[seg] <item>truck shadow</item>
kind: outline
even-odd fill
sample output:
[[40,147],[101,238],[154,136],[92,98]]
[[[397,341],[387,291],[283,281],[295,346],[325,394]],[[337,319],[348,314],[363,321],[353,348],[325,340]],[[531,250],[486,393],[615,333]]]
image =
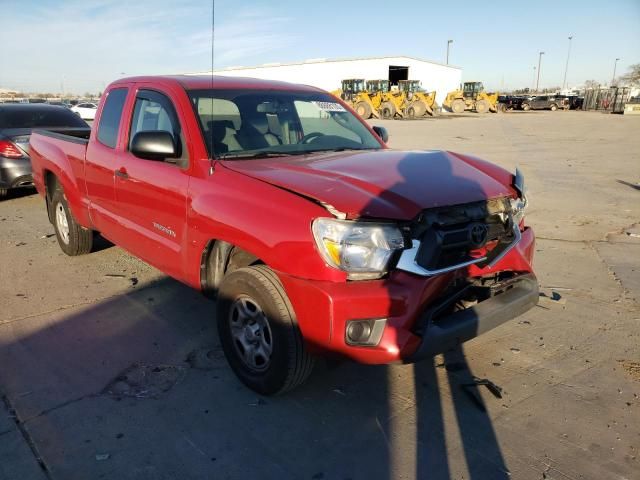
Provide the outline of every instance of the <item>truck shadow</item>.
[[[504,478],[494,466],[504,465],[489,417],[474,406],[456,386],[471,375],[463,355],[444,359],[456,363],[455,373],[428,361],[413,366],[366,366],[349,363],[320,363],[308,384],[284,396],[259,398],[236,380],[222,354],[215,327],[214,303],[168,277],[68,315],[47,315],[39,320],[10,325],[12,335],[2,334],[0,346],[0,388],[27,428],[53,478],[211,478],[214,474],[230,478],[347,478],[355,479],[416,478],[442,479],[457,478],[454,473],[468,469],[471,478]],[[451,430],[454,422],[443,420],[443,411],[455,412],[467,466],[462,465],[451,442],[458,435]],[[93,461],[97,451],[111,452],[110,464]],[[173,368],[175,376],[165,376]]]

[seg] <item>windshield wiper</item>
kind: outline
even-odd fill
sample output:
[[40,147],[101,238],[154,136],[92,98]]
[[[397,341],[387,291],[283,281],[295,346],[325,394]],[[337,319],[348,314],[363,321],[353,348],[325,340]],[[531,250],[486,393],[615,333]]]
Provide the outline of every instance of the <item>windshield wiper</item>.
[[272,157],[291,156],[307,154],[310,152],[302,151],[291,152],[279,151],[261,151],[259,152],[248,153],[244,152],[230,152],[217,155],[217,158],[222,160],[227,159],[248,159],[267,158]]

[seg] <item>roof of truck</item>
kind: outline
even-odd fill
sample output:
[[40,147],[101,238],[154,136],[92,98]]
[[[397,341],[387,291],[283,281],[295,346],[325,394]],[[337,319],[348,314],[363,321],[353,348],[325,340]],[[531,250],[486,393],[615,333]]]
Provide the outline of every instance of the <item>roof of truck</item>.
[[123,78],[113,82],[113,84],[126,83],[147,83],[145,82],[168,84],[178,84],[187,90],[210,89],[228,89],[232,88],[251,89],[266,89],[287,90],[310,91],[320,91],[315,87],[279,81],[259,79],[246,77],[238,77],[211,75],[172,75],[170,76],[143,76]]

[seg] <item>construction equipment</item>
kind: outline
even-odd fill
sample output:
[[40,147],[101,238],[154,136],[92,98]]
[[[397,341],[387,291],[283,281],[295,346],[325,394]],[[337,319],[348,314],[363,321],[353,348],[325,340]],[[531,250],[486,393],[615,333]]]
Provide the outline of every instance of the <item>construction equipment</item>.
[[341,83],[341,89],[330,93],[340,97],[352,107],[362,118],[367,119],[372,116],[379,118],[378,109],[380,102],[376,105],[372,100],[377,95],[371,95],[365,87],[365,79],[344,79]]
[[383,119],[392,119],[397,115],[402,118],[406,116],[406,106],[407,100],[405,92],[399,90],[399,88],[390,88],[388,92],[382,94],[382,101],[379,108],[380,114]]
[[462,89],[456,90],[448,93],[443,105],[455,113],[461,113],[467,110],[473,110],[478,113],[497,112],[498,93],[489,94],[485,92],[482,82],[465,82]]
[[436,102],[436,91],[427,92],[421,88],[421,82],[418,80],[400,80],[398,83],[399,90],[405,94],[407,103],[405,107],[406,113],[409,118],[415,118],[427,115],[434,116],[437,112],[438,106]]

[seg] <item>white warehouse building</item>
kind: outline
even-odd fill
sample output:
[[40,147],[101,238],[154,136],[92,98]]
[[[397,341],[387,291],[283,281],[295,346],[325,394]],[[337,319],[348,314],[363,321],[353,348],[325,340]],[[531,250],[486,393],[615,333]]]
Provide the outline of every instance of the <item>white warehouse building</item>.
[[367,80],[388,79],[391,85],[397,85],[399,80],[420,80],[423,88],[428,91],[437,91],[437,102],[441,105],[448,92],[458,88],[461,82],[462,70],[458,67],[405,56],[380,57],[329,60],[325,59],[312,59],[297,63],[281,64],[275,63],[252,67],[231,67],[213,71],[215,75],[228,76],[249,77],[284,81],[315,86],[330,91],[340,89],[342,79],[361,78]]

